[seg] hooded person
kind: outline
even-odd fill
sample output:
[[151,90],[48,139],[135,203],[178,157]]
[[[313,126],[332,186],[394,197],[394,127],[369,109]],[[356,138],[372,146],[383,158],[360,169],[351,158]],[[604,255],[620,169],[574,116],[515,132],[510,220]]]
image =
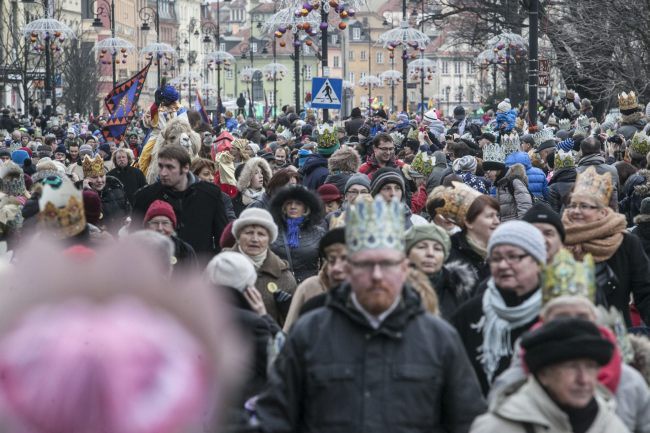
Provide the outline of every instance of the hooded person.
[[628,93],[624,92],[618,95],[618,100],[621,116],[620,127],[616,130],[617,134],[623,135],[626,140],[631,140],[635,133],[643,130],[647,124],[647,119],[644,118],[644,114],[639,105],[637,95],[633,90]]
[[233,200],[233,205],[236,215],[239,216],[244,209],[255,203],[260,203],[272,176],[272,171],[267,161],[259,157],[255,157],[246,161],[237,181],[238,194]]
[[360,165],[360,157],[357,151],[351,147],[347,146],[343,146],[332,154],[328,160],[328,169],[329,173],[324,182],[325,183],[334,184],[343,195],[344,193],[345,186],[350,177],[356,173]]
[[305,163],[301,169],[301,173],[303,173],[303,185],[314,192],[320,186],[325,183],[326,178],[330,175],[328,159],[340,148],[340,144],[333,128],[327,125],[319,125],[317,140],[316,154],[307,157]]
[[276,192],[270,201],[270,211],[278,228],[278,239],[270,245],[270,249],[280,258],[287,261],[291,270],[299,284],[308,278],[318,273],[319,265],[318,245],[325,232],[321,225],[323,217],[323,206],[321,201],[314,193],[299,185],[290,185]]
[[126,193],[122,184],[117,178],[107,175],[105,167],[99,154],[94,160],[85,155],[82,165],[84,173],[83,187],[91,189],[97,192],[102,200],[103,222],[107,230],[115,235],[125,222],[131,211],[131,205],[127,198]]
[[613,182],[609,173],[599,174],[593,166],[578,174],[571,197],[562,218],[566,233],[565,246],[572,251],[576,259],[582,259],[587,252],[592,255],[596,264],[597,295],[596,304],[617,308],[623,316],[627,325],[631,326],[630,307],[629,303],[631,296],[645,323],[650,323],[650,263],[646,255],[637,253],[643,249],[640,239],[626,231],[626,216],[615,212],[608,207],[613,189]]
[[4,193],[18,201],[22,205],[24,205],[31,195],[27,190],[25,183],[25,175],[22,169],[18,165],[11,161],[3,163],[0,162],[0,192]]

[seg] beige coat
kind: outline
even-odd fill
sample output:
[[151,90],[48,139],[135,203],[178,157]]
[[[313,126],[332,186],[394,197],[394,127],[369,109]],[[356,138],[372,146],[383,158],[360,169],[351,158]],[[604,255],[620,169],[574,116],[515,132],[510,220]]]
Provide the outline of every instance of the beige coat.
[[[527,433],[523,423],[528,423],[532,425],[535,433],[573,433],[568,417],[551,399],[534,377],[530,376],[527,380],[508,387],[498,394],[490,406],[489,412],[475,419],[469,433]],[[599,406],[599,412],[587,433],[630,433],[627,428],[614,412],[614,405],[612,396],[604,389],[599,388],[596,398]]]
[[308,278],[301,283],[297,288],[292,298],[291,305],[284,324],[283,330],[286,334],[291,327],[298,319],[302,306],[310,299],[316,296],[327,292],[328,288],[326,273],[324,268],[318,273],[320,274]]

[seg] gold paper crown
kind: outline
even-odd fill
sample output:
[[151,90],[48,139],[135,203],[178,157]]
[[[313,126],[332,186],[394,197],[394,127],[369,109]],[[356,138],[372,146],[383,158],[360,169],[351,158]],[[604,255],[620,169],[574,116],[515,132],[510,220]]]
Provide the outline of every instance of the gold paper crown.
[[66,178],[61,179],[61,183],[53,185],[48,183],[44,186],[42,194],[39,200],[39,209],[40,207],[39,219],[40,225],[51,232],[58,238],[66,238],[74,236],[80,233],[85,229],[86,221],[83,205],[83,199],[82,192],[76,189],[70,180]]
[[643,132],[638,130],[634,135],[631,141],[630,146],[630,151],[643,155],[647,155],[650,150],[650,137]]
[[595,303],[596,284],[595,277],[595,266],[593,258],[590,254],[586,254],[582,261],[576,261],[571,252],[563,248],[554,257],[552,263],[546,266],[544,270],[542,293],[544,303],[561,296],[582,296]]
[[599,203],[604,206],[608,206],[613,189],[612,175],[608,171],[602,175],[598,174],[594,166],[590,166],[585,171],[578,173],[573,191],[574,196],[580,195],[581,196],[593,198]]
[[435,208],[435,213],[442,215],[443,217],[452,221],[460,227],[464,227],[466,214],[476,198],[483,194],[461,182],[452,181],[453,187],[447,187],[441,186],[434,188],[427,200],[427,210],[434,201],[442,199],[445,205]]
[[435,163],[435,159],[430,156],[425,152],[418,152],[418,153],[412,162],[410,168],[420,174],[428,178],[432,171]]
[[366,250],[381,249],[385,248],[404,251],[405,239],[405,223],[403,209],[401,203],[395,199],[388,203],[378,194],[374,200],[370,197],[366,200],[361,200],[349,206],[345,213],[345,234],[348,254]]
[[554,171],[562,168],[575,167],[575,159],[573,155],[572,151],[565,152],[564,150],[559,149],[555,152],[554,161]]
[[634,91],[631,91],[628,95],[624,92],[618,95],[619,110],[629,110],[638,108],[638,102],[637,97]]
[[409,131],[407,138],[411,140],[418,141],[419,141],[419,130],[414,128]]
[[95,177],[99,177],[105,175],[105,170],[104,163],[102,158],[99,154],[92,160],[88,155],[84,155],[82,166],[84,177],[88,178]]

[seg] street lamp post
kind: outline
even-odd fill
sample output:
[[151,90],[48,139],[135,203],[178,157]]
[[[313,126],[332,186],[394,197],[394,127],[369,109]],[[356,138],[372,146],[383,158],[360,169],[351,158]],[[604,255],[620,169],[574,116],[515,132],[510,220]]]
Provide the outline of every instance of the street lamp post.
[[450,92],[451,88],[450,86],[446,86],[445,89],[446,99],[447,111],[446,109],[447,115],[449,115],[450,107]]
[[459,105],[462,105],[463,97],[463,91],[464,89],[462,84],[458,85]]
[[[92,6],[96,4],[98,5],[92,25],[95,28],[103,28],[103,23],[100,17],[104,16],[108,18],[111,32],[111,37],[115,39],[115,5],[114,0],[111,0],[110,3],[105,0],[94,0],[90,2],[89,9],[92,10]],[[116,76],[116,51],[113,49],[112,56],[112,80],[113,88],[115,88],[117,83]],[[108,12],[105,8],[108,7]]]
[[[149,23],[153,16],[155,20],[156,42],[160,44],[160,27],[159,4],[160,0],[156,0],[156,8],[155,10],[149,6],[145,6],[139,9],[138,12],[140,18],[143,22],[141,26],[141,31],[146,32],[150,31],[150,27]],[[161,67],[160,58],[157,54],[157,87],[160,87],[161,83]]]

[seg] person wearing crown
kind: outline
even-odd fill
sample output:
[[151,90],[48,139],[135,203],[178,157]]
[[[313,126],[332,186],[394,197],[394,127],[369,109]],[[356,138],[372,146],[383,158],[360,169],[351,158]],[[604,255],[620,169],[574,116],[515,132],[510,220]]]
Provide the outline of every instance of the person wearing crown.
[[616,132],[624,136],[626,140],[631,140],[635,133],[643,130],[647,124],[647,119],[644,118],[644,114],[641,107],[638,102],[637,96],[634,91],[628,93],[624,92],[618,95],[619,108],[621,113],[621,119],[620,126]]
[[97,156],[93,159],[86,155],[82,162],[82,166],[84,174],[83,189],[91,189],[99,194],[102,204],[103,224],[110,233],[115,234],[124,224],[131,211],[131,205],[128,200],[122,183],[115,177],[106,175],[106,171],[101,156]]
[[642,253],[643,248],[639,239],[626,231],[626,219],[624,215],[614,212],[607,205],[613,192],[613,183],[610,173],[599,174],[593,166],[578,174],[570,201],[565,210],[562,219],[566,232],[565,246],[572,251],[576,259],[581,259],[588,253],[592,255],[596,263],[598,287],[596,295],[596,303],[608,307],[614,307],[619,310],[625,319],[627,326],[631,326],[630,311],[629,305],[632,298],[645,323],[650,323],[650,263],[646,255]]
[[360,200],[346,211],[345,239],[348,251],[348,280],[330,291],[325,306],[303,316],[294,325],[280,354],[271,368],[268,387],[258,400],[256,408],[262,432],[369,431],[378,432],[466,432],[474,418],[486,409],[476,379],[456,333],[441,319],[424,312],[420,299],[407,282],[408,264],[405,254],[404,217],[400,203],[377,197],[373,200]]
[[[646,410],[650,402],[650,391],[641,373],[625,360],[626,356],[617,336],[612,329],[598,324],[598,312],[594,303],[596,287],[594,262],[589,254],[581,261],[576,261],[569,250],[561,249],[544,270],[543,300],[544,304],[540,314],[540,321],[534,328],[555,320],[570,318],[582,319],[596,324],[602,336],[616,346],[611,360],[598,371],[598,380],[601,386],[597,390],[597,396],[606,400],[616,400],[616,413],[631,432],[639,433],[650,431],[650,413]],[[520,340],[515,345],[516,349],[510,367],[495,380],[488,397],[490,401],[497,401],[519,388],[528,376],[528,371],[524,358],[524,353],[520,348]]]
[[589,136],[581,141],[580,146],[580,151],[582,156],[578,162],[576,169],[578,173],[582,173],[591,167],[594,167],[597,174],[602,175],[608,172],[611,176],[612,188],[608,205],[614,211],[618,211],[618,200],[620,185],[617,169],[613,166],[606,163],[605,159],[601,153],[601,142],[596,136]]

